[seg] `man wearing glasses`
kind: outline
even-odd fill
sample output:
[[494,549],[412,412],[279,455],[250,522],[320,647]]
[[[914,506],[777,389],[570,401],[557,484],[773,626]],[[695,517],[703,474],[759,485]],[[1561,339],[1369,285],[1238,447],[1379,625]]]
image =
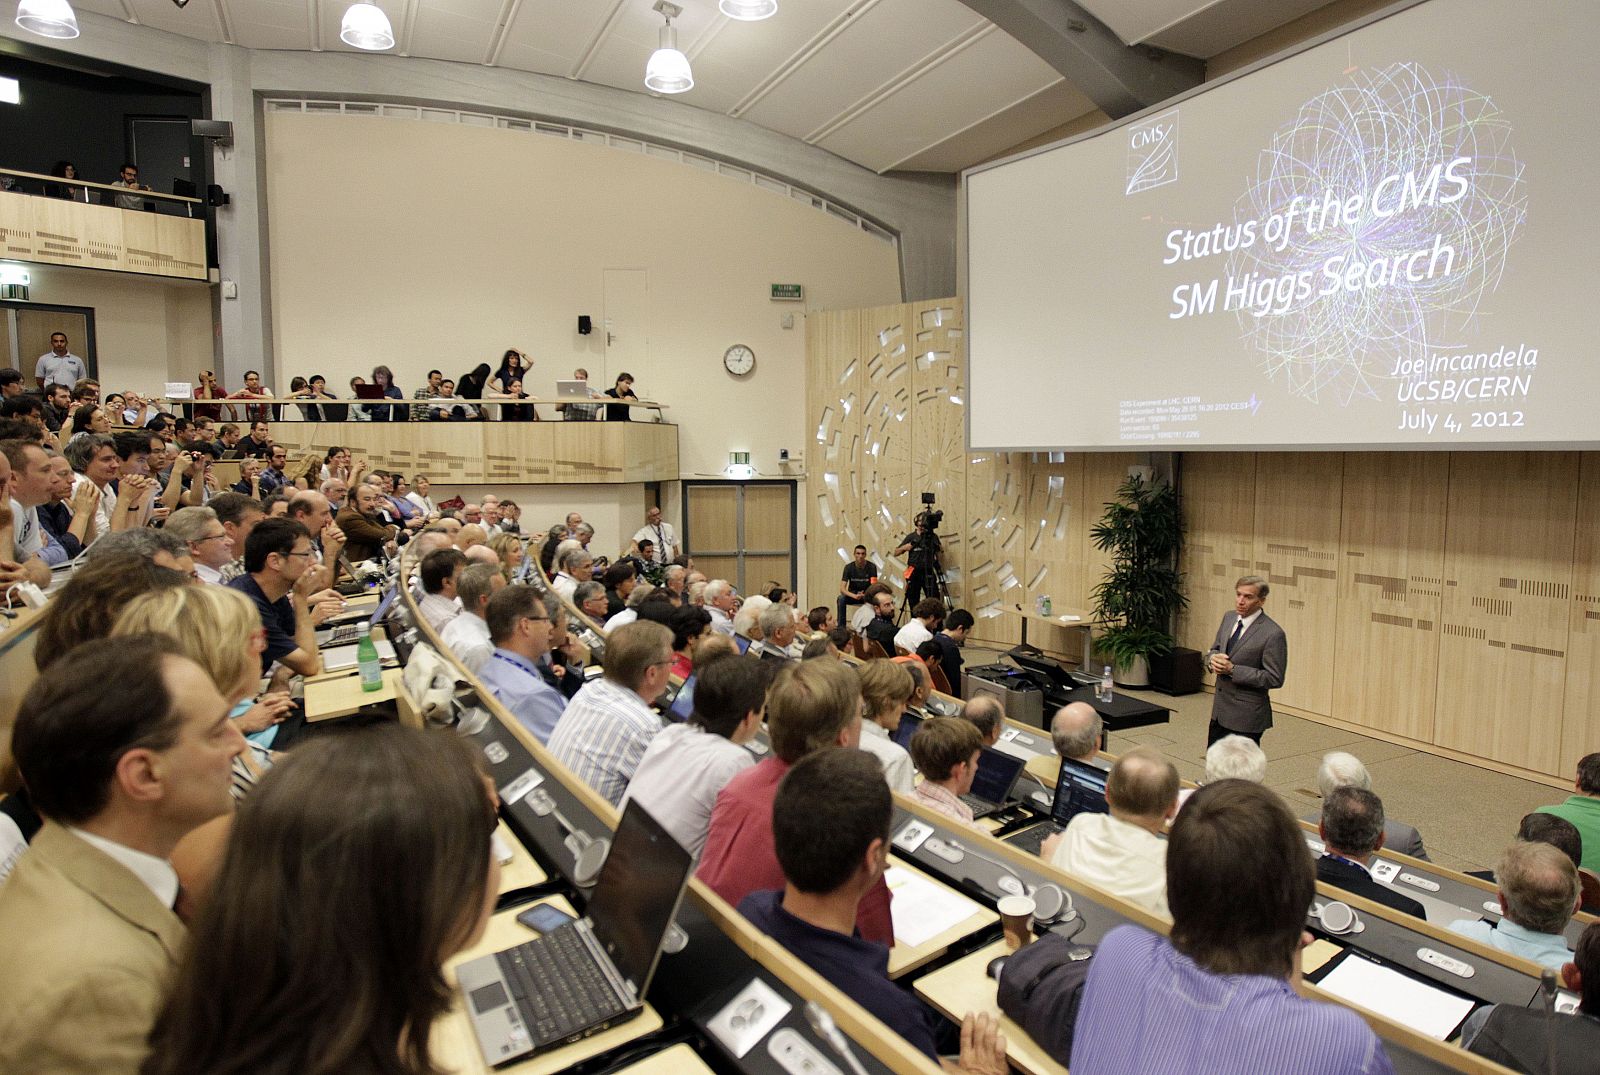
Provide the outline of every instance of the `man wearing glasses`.
[[229,535],[213,509],[209,507],[193,506],[183,508],[173,514],[163,528],[186,542],[195,566],[197,578],[203,583],[222,584],[222,570],[233,558]]
[[[309,603],[309,595],[316,589],[317,573],[308,570],[314,563],[310,536],[304,525],[291,519],[268,517],[253,527],[245,543],[244,574],[226,584],[248,595],[258,607],[268,642],[261,658],[264,676],[275,662],[305,677],[321,673],[322,662],[315,638],[316,617]],[[332,602],[320,606],[330,614],[334,609]]]
[[515,583],[492,594],[483,613],[494,649],[477,672],[478,678],[541,744],[547,744],[566,707],[566,697],[546,682],[538,667],[550,648],[553,622],[544,600],[532,587]]

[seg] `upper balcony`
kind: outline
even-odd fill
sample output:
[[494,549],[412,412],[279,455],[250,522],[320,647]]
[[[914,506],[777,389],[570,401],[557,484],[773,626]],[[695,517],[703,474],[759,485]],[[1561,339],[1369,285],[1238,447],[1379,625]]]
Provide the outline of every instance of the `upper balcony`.
[[[199,199],[0,168],[0,258],[25,262],[105,270],[201,281],[208,279],[204,205]],[[137,208],[122,208],[131,201],[139,203]]]

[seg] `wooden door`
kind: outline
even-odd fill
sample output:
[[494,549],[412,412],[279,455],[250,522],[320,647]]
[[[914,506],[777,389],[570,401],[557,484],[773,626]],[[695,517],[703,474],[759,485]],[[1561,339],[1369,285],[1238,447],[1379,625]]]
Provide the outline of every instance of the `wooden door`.
[[764,593],[771,584],[794,589],[796,560],[795,485],[790,481],[711,482],[684,482],[684,543],[697,568],[711,578],[723,578],[733,583],[742,594]]

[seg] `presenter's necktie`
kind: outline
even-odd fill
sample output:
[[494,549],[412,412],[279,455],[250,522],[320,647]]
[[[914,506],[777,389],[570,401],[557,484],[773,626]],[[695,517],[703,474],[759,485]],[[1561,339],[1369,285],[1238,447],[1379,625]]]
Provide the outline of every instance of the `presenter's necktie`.
[[1243,627],[1243,619],[1236,621],[1236,625],[1225,646],[1224,654],[1230,656],[1242,633]]

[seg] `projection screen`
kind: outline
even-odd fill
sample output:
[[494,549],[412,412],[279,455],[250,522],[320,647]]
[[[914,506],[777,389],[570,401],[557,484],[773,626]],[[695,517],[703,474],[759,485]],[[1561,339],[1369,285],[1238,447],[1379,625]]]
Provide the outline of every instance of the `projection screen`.
[[1597,298],[1597,108],[1600,86],[1584,50],[1600,37],[1600,4],[1593,0],[1425,0],[1084,137],[964,173],[970,446],[1020,450],[1591,447],[1599,440],[1600,350],[1584,325]]

